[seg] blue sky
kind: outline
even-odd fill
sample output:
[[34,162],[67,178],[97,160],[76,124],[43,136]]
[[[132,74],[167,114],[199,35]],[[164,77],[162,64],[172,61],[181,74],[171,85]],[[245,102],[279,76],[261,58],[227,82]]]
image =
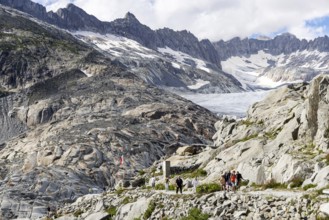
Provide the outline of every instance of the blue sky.
[[252,36],[256,34],[261,35],[272,36],[277,33],[285,32],[289,32],[300,38],[312,39],[318,36],[329,35],[329,0],[224,0],[33,0],[46,6],[48,10],[56,10],[61,7],[65,7],[69,3],[73,3],[82,8],[90,14],[93,14],[101,20],[110,21],[124,16],[126,12],[131,11],[143,23],[154,29],[168,27],[177,30],[188,29],[200,39],[207,38],[213,41],[222,39],[227,40],[237,36],[242,38]]

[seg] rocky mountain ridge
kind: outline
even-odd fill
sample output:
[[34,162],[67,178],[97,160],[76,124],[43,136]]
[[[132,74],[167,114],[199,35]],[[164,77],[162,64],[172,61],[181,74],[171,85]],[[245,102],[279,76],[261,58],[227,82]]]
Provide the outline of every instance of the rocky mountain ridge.
[[[235,78],[240,82],[245,90],[264,89],[273,88],[288,83],[299,81],[308,81],[318,74],[329,72],[329,68],[326,64],[329,57],[329,38],[326,36],[317,38],[311,41],[301,40],[288,33],[279,35],[272,39],[245,39],[235,38],[226,42],[220,41],[212,43],[208,40],[203,40],[199,41],[194,35],[187,31],[174,31],[168,28],[153,30],[145,25],[141,24],[135,16],[128,12],[124,18],[118,19],[111,22],[104,22],[99,20],[93,16],[88,14],[80,8],[72,4],[55,12],[49,12],[42,6],[29,0],[25,1],[11,0],[1,0],[0,4],[2,4],[28,13],[43,21],[71,31],[86,31],[103,34],[103,35],[110,34],[122,36],[133,40],[150,49],[156,51],[160,48],[167,48],[187,54],[195,58],[203,60],[220,69],[215,73],[223,76],[221,69]],[[211,87],[207,92],[215,90]]]
[[223,41],[223,40],[213,43],[219,55],[220,60],[224,61],[231,57],[236,56],[246,56],[250,55],[255,54],[262,50],[272,55],[278,55],[283,54],[287,55],[297,51],[310,50],[308,51],[317,50],[320,52],[329,52],[329,40],[328,36],[319,37],[312,40],[299,39],[295,36],[288,33],[284,33],[276,36],[272,39],[263,40],[250,38],[241,39],[237,37],[232,39],[228,41]]
[[229,41],[221,41],[213,43],[219,55],[224,71],[229,73],[236,77],[241,83],[252,87],[271,88],[279,86],[283,84],[298,81],[309,81],[314,77],[322,73],[329,74],[329,68],[327,61],[329,58],[329,40],[328,36],[319,37],[309,41],[304,39],[300,40],[296,36],[286,33],[277,36],[272,39],[261,40],[257,39],[245,39],[235,38]]
[[22,1],[16,0],[1,0],[0,4],[25,12],[43,21],[71,31],[88,31],[97,32],[105,34],[108,33],[115,34],[132,39],[147,47],[155,50],[159,47],[163,47],[167,46],[173,49],[181,51],[195,57],[203,59],[212,63],[220,67],[220,62],[216,51],[211,42],[207,40],[199,41],[194,35],[187,31],[182,31],[176,32],[169,29],[162,29],[154,31],[148,27],[140,23],[133,14],[128,12],[124,18],[109,22],[104,22],[100,21],[95,17],[87,13],[78,7],[72,4],[68,4],[67,8],[60,9],[56,12],[47,12],[45,7],[29,0]]

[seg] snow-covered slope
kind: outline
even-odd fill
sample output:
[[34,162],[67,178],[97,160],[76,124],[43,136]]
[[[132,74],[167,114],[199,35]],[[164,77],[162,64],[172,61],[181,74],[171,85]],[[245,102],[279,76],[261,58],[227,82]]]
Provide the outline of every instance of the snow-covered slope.
[[217,92],[221,93],[242,91],[241,84],[234,78],[224,73],[215,65],[182,52],[174,50],[168,47],[164,48],[159,48],[156,50],[152,50],[143,46],[136,41],[120,36],[109,34],[102,34],[91,32],[79,31],[71,33],[76,37],[85,42],[92,45],[100,51],[113,59],[117,59],[128,67],[140,77],[149,83],[160,87],[182,91],[192,91],[206,93],[210,93]]
[[252,87],[273,88],[288,83],[304,81],[309,81],[315,76],[321,73],[329,73],[329,52],[320,52],[316,50],[307,50],[299,51],[289,54],[273,55],[262,50],[255,54],[244,56],[235,56],[221,62],[224,71],[233,75],[245,86],[243,87],[252,86]]

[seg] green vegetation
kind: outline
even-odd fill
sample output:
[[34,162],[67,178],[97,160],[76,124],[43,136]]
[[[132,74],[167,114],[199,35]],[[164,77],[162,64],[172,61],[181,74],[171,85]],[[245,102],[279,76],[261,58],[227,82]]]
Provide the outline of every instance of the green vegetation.
[[162,203],[160,203],[156,206],[160,209],[163,209],[164,208],[164,204]]
[[262,120],[261,120],[256,123],[259,125],[264,125],[264,121]]
[[196,191],[198,193],[210,193],[214,192],[219,191],[221,190],[221,186],[220,188],[219,184],[214,183],[210,183],[208,184],[204,184],[197,186]]
[[247,119],[248,120],[242,120],[241,123],[242,125],[246,125],[248,127],[254,124],[255,123],[251,121]]
[[275,139],[277,135],[276,131],[269,131],[271,132],[266,132],[265,135],[266,138],[273,140]]
[[287,185],[283,183],[279,183],[277,182],[273,179],[271,179],[271,180],[267,182],[264,184],[260,184],[252,183],[251,186],[256,188],[269,189],[286,189],[287,187]]
[[291,186],[290,184],[291,188],[294,188],[301,187],[304,181],[304,178],[300,177],[294,177],[291,181]]
[[316,220],[328,220],[329,218],[329,217],[325,215],[321,215],[317,214],[316,216]]
[[155,173],[157,170],[157,168],[156,167],[152,167],[151,172],[151,173]]
[[120,188],[116,190],[115,192],[119,197],[125,190],[123,188]]
[[247,186],[249,184],[249,180],[244,180],[246,181],[241,181],[240,184],[240,186]]
[[160,184],[156,184],[155,187],[156,190],[164,190],[165,189],[165,185],[161,183]]
[[329,165],[329,154],[327,154],[324,159],[325,159],[326,166],[327,165]]
[[207,171],[206,171],[202,169],[197,169],[191,172],[185,172],[181,173],[181,176],[184,178],[189,178],[202,177],[207,176]]
[[153,173],[154,176],[162,176],[163,175],[163,171],[161,171],[157,173]]
[[287,187],[287,185],[283,183],[279,183],[277,182],[273,179],[271,179],[271,180],[264,184],[262,188],[265,189],[286,189]]
[[[155,190],[165,190],[165,185],[161,183],[157,184],[156,183]],[[175,190],[175,186],[171,184],[169,184],[169,186],[168,190],[172,190],[170,191]]]
[[241,139],[235,140],[234,139],[233,144],[235,144],[241,142],[245,142],[252,139],[257,137],[259,135],[257,134],[253,134],[248,136],[247,136]]
[[83,215],[83,211],[79,209],[77,210],[72,214],[76,217],[79,217],[82,213]]
[[193,208],[189,210],[188,216],[184,216],[186,217],[181,218],[181,220],[207,220],[210,216],[208,214],[202,213],[200,209],[194,208]]
[[143,176],[141,175],[144,175],[146,172],[144,170],[140,170],[138,171],[139,175]]
[[121,203],[124,205],[125,204],[131,203],[133,201],[129,198],[131,197],[129,197],[128,196],[124,198]]
[[151,201],[148,206],[148,207],[143,216],[143,219],[145,220],[151,217],[152,214],[156,207],[156,205],[154,201]]
[[110,206],[110,207],[106,209],[106,211],[109,215],[109,216],[108,220],[110,220],[116,215],[117,209],[115,206]]
[[151,190],[153,188],[150,186],[143,185],[141,188],[144,190]]
[[265,133],[265,137],[271,140],[274,140],[281,131],[282,129],[282,127],[279,128],[275,130],[272,130],[268,132]]
[[306,191],[307,190],[311,188],[314,188],[318,186],[315,184],[308,184],[304,186],[303,189],[304,190]]

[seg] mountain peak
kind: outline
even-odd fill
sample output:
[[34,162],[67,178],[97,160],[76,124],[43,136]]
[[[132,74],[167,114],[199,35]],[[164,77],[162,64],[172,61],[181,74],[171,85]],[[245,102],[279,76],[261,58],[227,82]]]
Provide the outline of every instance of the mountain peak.
[[296,36],[288,32],[284,32],[286,33],[283,33],[277,36],[280,37],[278,36],[284,37],[291,38],[289,39],[298,38]]
[[127,12],[124,18],[129,21],[138,21],[139,22],[135,15],[130,12]]

